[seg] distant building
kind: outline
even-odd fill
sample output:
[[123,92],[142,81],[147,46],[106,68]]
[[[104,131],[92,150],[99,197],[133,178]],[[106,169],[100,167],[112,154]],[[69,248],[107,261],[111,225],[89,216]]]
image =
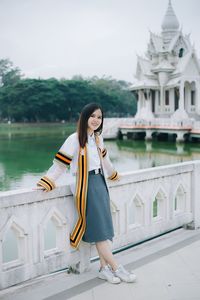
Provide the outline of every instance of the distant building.
[[200,63],[198,59],[194,48],[190,40],[190,35],[184,35],[180,29],[179,22],[175,14],[170,0],[169,0],[168,7],[162,23],[162,30],[161,35],[157,35],[151,32],[147,52],[145,58],[138,56],[137,66],[134,84],[131,87],[131,91],[136,94],[138,106],[137,111],[136,118],[145,119],[161,118],[180,119],[191,119],[200,120]]

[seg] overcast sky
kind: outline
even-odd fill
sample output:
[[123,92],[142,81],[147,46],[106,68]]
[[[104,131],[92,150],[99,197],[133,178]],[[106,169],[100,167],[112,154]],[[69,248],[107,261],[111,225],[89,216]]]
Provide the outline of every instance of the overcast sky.
[[[84,77],[96,75],[100,77],[104,75],[133,82],[136,65],[136,54],[144,55],[149,37],[149,30],[156,33],[161,33],[161,24],[168,5],[168,0],[0,0],[0,59],[8,58],[23,71],[26,77],[45,78],[53,77],[60,78],[70,78],[74,75],[83,75]],[[172,0],[173,7],[184,33],[191,33],[191,39],[194,44],[200,59],[200,0]]]

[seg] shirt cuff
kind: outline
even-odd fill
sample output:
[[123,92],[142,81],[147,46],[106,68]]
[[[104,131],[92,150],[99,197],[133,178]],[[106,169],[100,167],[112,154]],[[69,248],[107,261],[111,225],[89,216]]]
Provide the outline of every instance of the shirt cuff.
[[53,181],[46,176],[43,176],[39,181],[37,184],[37,186],[41,186],[44,187],[45,190],[50,191],[54,189],[55,188],[55,184],[54,181]]
[[116,171],[114,171],[111,176],[108,177],[108,179],[113,181],[118,179],[118,172]]
[[104,148],[101,153],[102,153],[102,157],[104,158],[105,157],[107,153],[107,149],[105,148]]

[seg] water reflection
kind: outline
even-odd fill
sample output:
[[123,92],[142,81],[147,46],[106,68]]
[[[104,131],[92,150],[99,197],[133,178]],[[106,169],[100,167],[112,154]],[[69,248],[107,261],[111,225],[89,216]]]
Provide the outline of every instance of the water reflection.
[[115,162],[115,166],[121,171],[128,171],[141,169],[170,164],[192,160],[200,160],[200,149],[199,144],[179,144],[167,142],[158,142],[154,141],[150,142],[144,141],[122,140],[124,141],[111,142],[107,142],[107,146],[111,155],[112,160]]
[[[12,138],[4,136],[0,142],[0,190],[2,191],[21,188],[33,187],[37,181],[46,171],[52,163],[54,156],[66,138],[66,133],[60,133],[56,134],[39,136],[40,135],[32,136],[19,136],[12,135]],[[142,141],[124,140],[122,141],[106,141],[105,143],[111,158],[117,170],[121,172],[136,170],[187,161],[190,160],[200,160],[200,144],[178,144],[167,142],[160,142],[154,141],[150,142]],[[66,173],[64,177],[59,179],[58,183],[66,182]]]

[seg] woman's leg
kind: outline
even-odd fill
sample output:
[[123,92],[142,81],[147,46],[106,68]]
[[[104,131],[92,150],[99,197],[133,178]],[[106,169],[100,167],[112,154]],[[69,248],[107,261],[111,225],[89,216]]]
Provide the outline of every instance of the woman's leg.
[[[110,265],[114,271],[117,269],[118,265],[114,258],[114,255],[112,253],[111,248],[108,241],[107,240],[105,241],[96,242],[96,247],[99,254],[100,260],[100,264],[102,262]],[[100,259],[102,259],[103,257],[103,260]]]
[[114,272],[113,274],[112,272],[113,276],[115,276],[110,279],[108,275],[108,273],[106,277],[105,273],[103,276],[105,277],[102,278],[102,276],[99,278],[110,280],[112,280],[110,282],[114,283],[118,283],[121,281],[116,282],[114,282],[114,278],[118,277],[118,281],[119,279],[122,281],[129,282],[135,282],[136,278],[136,275],[127,271],[122,265],[118,265],[114,258],[113,253],[112,255],[111,245],[110,245],[108,240],[106,241],[96,242],[96,247],[100,257],[100,261],[101,261],[101,257],[103,257],[103,263],[105,263],[109,264]]
[[100,260],[100,267],[102,268],[106,266],[107,264],[107,262],[106,262],[101,254],[101,253],[98,252]]

